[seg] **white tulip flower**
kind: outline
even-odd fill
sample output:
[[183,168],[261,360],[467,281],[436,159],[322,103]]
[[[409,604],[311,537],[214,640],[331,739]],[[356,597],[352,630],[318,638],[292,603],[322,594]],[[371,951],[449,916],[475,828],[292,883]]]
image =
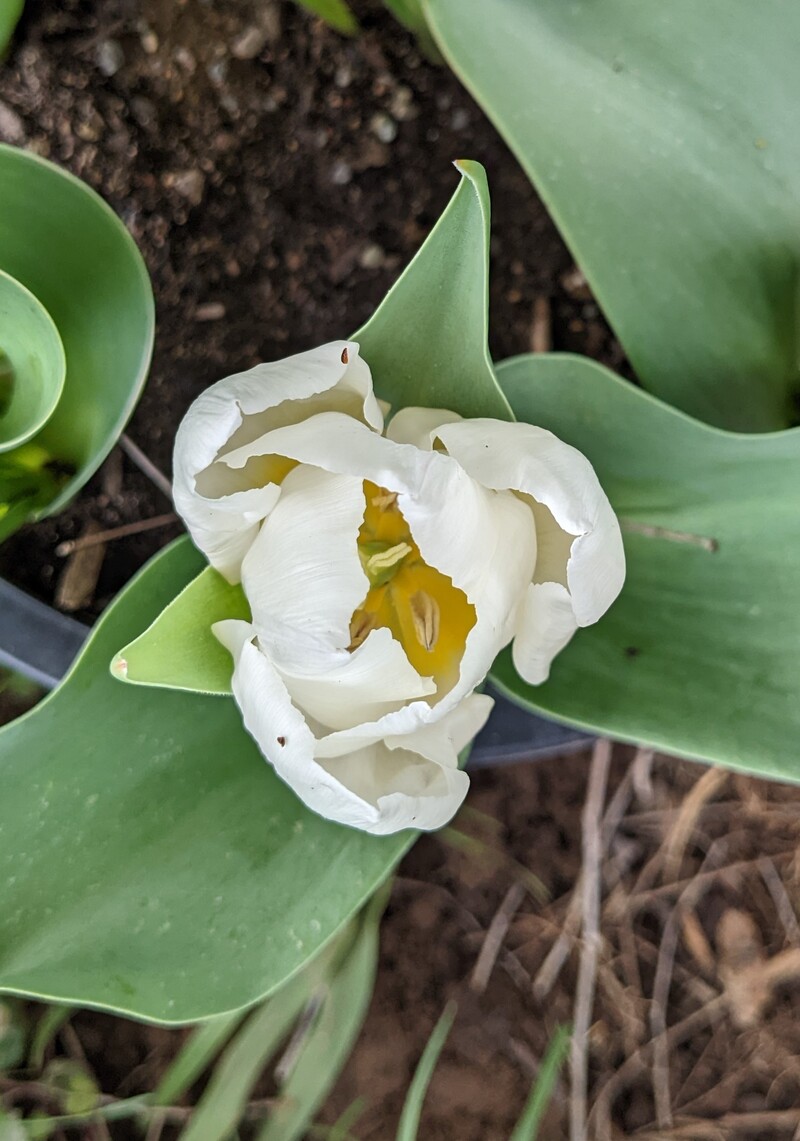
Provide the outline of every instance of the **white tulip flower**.
[[234,658],[232,688],[246,727],[278,774],[312,810],[333,820],[380,835],[406,828],[435,829],[449,821],[465,797],[469,779],[458,767],[458,753],[484,725],[493,701],[477,691],[499,651],[510,642],[519,675],[533,684],[546,680],[551,662],[577,629],[598,620],[620,592],[626,570],[618,522],[587,458],[545,430],[521,423],[463,419],[451,411],[417,408],[401,409],[383,435],[383,414],[356,342],[340,341],[221,380],[198,398],[179,428],[175,451],[175,502],[196,543],[227,580],[242,583],[253,621],[220,621],[212,629]]

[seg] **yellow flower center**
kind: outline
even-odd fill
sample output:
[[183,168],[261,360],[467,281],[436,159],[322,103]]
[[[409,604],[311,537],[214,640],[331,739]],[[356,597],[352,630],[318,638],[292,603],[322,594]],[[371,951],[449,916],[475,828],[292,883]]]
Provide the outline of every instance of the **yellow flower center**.
[[475,609],[461,590],[454,586],[450,578],[425,563],[397,502],[397,494],[364,480],[365,513],[358,537],[359,556],[370,585],[365,599],[354,612],[350,624],[350,651],[356,649],[374,628],[386,627],[401,644],[412,666],[423,676],[433,676],[440,696],[455,684],[467,636],[477,620]]

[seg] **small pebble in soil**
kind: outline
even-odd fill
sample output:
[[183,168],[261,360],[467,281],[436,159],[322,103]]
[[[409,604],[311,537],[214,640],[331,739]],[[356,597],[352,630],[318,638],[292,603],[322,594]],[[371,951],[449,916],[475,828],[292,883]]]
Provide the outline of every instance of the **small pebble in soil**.
[[467,128],[469,124],[469,113],[463,108],[458,108],[454,110],[451,119],[451,126],[454,131],[461,131]]
[[389,104],[389,110],[393,118],[401,122],[409,121],[417,117],[419,112],[418,107],[414,104],[413,93],[409,87],[401,84],[393,91]]
[[20,116],[9,106],[5,102],[0,102],[0,141],[16,144],[23,142],[26,134],[24,124]]
[[334,185],[341,186],[348,184],[352,179],[352,169],[349,163],[343,160],[338,160],[334,164],[331,170],[331,181]]
[[165,186],[171,187],[194,206],[199,205],[203,198],[205,187],[205,178],[200,170],[195,168],[166,174],[163,180]]
[[195,321],[203,323],[216,321],[223,319],[226,315],[226,309],[225,305],[219,302],[207,302],[199,305],[195,308],[194,315]]
[[257,58],[268,41],[268,33],[264,28],[256,25],[251,25],[243,30],[233,41],[231,45],[231,53],[237,60],[251,60]]
[[144,52],[148,55],[153,55],[157,53],[159,48],[159,39],[157,35],[149,25],[142,21],[139,25],[140,42]]
[[381,246],[374,243],[370,243],[364,247],[359,256],[358,263],[361,268],[368,269],[377,269],[385,265],[386,257],[385,252]]
[[116,74],[125,65],[125,56],[122,46],[117,40],[110,38],[99,42],[97,46],[95,56],[98,69],[103,75],[110,78]]
[[370,121],[370,129],[379,141],[385,144],[390,144],[396,139],[398,132],[397,122],[384,112],[379,112],[374,115]]

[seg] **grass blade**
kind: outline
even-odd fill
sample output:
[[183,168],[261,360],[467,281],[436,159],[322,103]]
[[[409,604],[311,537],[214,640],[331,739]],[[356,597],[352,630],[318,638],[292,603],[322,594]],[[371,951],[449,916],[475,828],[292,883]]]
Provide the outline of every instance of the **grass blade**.
[[292,1024],[303,1008],[316,981],[309,971],[293,979],[251,1015],[221,1057],[206,1091],[183,1136],[183,1141],[227,1141],[243,1115],[249,1096],[264,1067],[290,1029]]
[[206,1068],[243,1019],[246,1012],[239,1011],[213,1018],[197,1027],[186,1042],[183,1048],[163,1076],[153,1096],[154,1105],[166,1106],[175,1104]]
[[571,1030],[570,1026],[560,1026],[554,1033],[522,1114],[509,1141],[536,1141],[540,1124],[551,1097],[570,1044]]
[[449,1002],[430,1036],[417,1067],[405,1101],[398,1129],[396,1141],[416,1141],[421,1113],[428,1087],[439,1057],[450,1031],[457,1012],[457,1005],[453,1002]]

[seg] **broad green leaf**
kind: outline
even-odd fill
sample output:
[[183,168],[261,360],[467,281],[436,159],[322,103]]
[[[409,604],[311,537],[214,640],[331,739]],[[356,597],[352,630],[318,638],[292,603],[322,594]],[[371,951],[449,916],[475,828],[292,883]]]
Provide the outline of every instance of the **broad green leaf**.
[[107,610],[65,683],[33,711],[0,731],[3,780],[0,802],[0,990],[78,1005],[100,1007],[160,1022],[191,1022],[246,1006],[271,993],[312,958],[376,890],[414,837],[407,834],[378,839],[324,820],[309,812],[269,768],[244,730],[234,701],[192,694],[119,685],[106,668],[113,653],[144,628],[201,569],[202,559],[185,539],[154,558]]
[[58,331],[50,316],[34,295],[15,279],[0,270],[0,452],[5,452],[24,443],[40,430],[52,414],[63,391],[66,369],[64,350]]
[[[121,221],[98,195],[77,178],[39,157],[10,146],[0,145],[0,269],[24,285],[47,310],[61,337],[66,356],[66,378],[63,393],[52,416],[31,441],[48,463],[67,475],[49,485],[50,497],[32,496],[14,516],[14,525],[59,510],[100,465],[119,435],[141,391],[149,364],[154,330],[154,305],[147,272],[138,250]],[[12,465],[19,452],[13,449],[4,458]],[[5,499],[0,481],[0,504]]]
[[231,694],[232,658],[212,634],[211,624],[226,619],[250,619],[250,611],[240,585],[231,585],[212,568],[206,567],[167,607],[155,620],[148,629],[115,656],[111,668],[116,677],[131,682],[205,693]]
[[799,68],[800,6],[785,0],[672,0],[668,3],[632,3],[628,0],[426,0],[426,12],[442,52],[500,131],[537,187],[647,388],[691,415],[725,428],[750,431],[776,430],[792,422],[791,395],[798,390],[798,200],[800,196]]
[[359,26],[357,21],[345,0],[296,0],[302,7],[322,19],[334,29],[346,35],[353,35],[358,32]]
[[356,939],[338,971],[328,982],[323,995],[321,1008],[285,1084],[281,1088],[279,1098],[256,1141],[299,1141],[317,1109],[334,1083],[354,1044],[369,1006],[377,967],[379,926],[386,899],[382,892],[366,910]]
[[800,780],[798,679],[800,668],[800,429],[765,435],[741,435],[710,428],[661,403],[589,360],[566,356],[519,357],[504,364],[497,373],[519,419],[546,427],[588,455],[623,524],[628,571],[621,597],[595,626],[582,630],[555,661],[549,681],[538,688],[526,685],[515,675],[508,650],[496,662],[491,675],[502,690],[532,709],[613,737],[643,743],[665,751],[783,779]]
[[24,6],[24,0],[0,0],[0,62],[5,53]]
[[242,1021],[245,1013],[237,1011],[210,1019],[195,1029],[162,1077],[153,1095],[153,1104],[157,1106],[174,1105],[202,1074]]
[[370,366],[378,395],[390,403],[394,411],[412,405],[453,409],[468,417],[486,416],[507,420],[513,418],[506,400],[497,385],[487,347],[488,297],[489,196],[484,169],[477,163],[465,160],[456,163],[462,178],[456,192],[418,253],[387,295],[373,316],[354,336]]
[[452,1001],[447,1006],[438,1021],[427,1043],[419,1062],[405,1100],[398,1129],[396,1141],[416,1141],[425,1097],[439,1057],[448,1037],[457,1012],[457,1005]]
[[509,1141],[537,1141],[540,1126],[558,1080],[559,1073],[568,1053],[571,1039],[571,1029],[567,1026],[560,1026],[554,1033],[532,1087],[522,1114]]

